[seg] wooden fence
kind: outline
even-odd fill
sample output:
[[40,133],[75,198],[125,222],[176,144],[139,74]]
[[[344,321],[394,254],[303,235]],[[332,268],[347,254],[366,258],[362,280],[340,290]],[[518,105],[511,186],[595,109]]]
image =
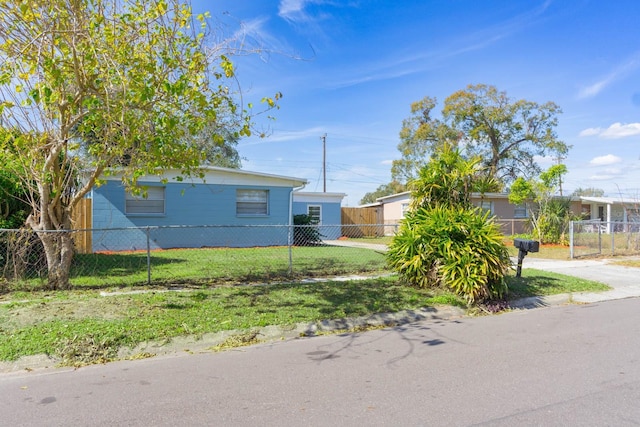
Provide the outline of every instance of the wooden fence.
[[342,236],[355,238],[362,237],[380,237],[384,235],[384,231],[382,213],[382,207],[342,207],[341,212]]
[[92,228],[92,199],[82,199],[76,208],[72,220],[74,229],[79,230],[87,230],[74,233],[74,240],[77,253],[92,253],[92,233],[90,229]]

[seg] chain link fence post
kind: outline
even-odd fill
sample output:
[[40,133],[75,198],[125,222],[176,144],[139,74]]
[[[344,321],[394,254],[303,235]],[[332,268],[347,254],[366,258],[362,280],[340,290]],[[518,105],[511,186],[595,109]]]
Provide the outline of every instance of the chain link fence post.
[[290,277],[293,273],[293,263],[292,250],[294,242],[294,225],[290,224],[288,228],[288,256],[289,258],[288,273]]
[[569,226],[569,235],[570,255],[570,259],[574,259],[574,221],[570,221]]
[[146,234],[146,238],[147,260],[147,285],[151,286],[151,265],[150,244],[150,228],[148,225],[145,229]]
[[615,255],[615,224],[611,223],[608,223],[608,229],[611,236],[611,254],[612,256]]

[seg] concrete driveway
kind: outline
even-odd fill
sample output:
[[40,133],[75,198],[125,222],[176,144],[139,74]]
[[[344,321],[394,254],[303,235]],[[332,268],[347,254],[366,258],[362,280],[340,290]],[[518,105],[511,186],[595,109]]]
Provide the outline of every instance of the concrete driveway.
[[523,269],[530,268],[562,274],[605,283],[613,289],[609,291],[593,293],[574,293],[571,297],[574,302],[588,303],[640,296],[640,268],[628,267],[612,264],[616,260],[608,259],[576,260],[552,260],[526,257],[523,262]]

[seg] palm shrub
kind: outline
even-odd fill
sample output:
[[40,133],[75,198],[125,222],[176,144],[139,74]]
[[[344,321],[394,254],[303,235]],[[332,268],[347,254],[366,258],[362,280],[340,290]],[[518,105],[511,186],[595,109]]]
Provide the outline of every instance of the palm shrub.
[[466,298],[469,304],[503,296],[507,289],[504,278],[511,266],[509,255],[499,228],[489,216],[488,212],[466,206],[443,205],[423,206],[408,212],[391,244],[387,253],[387,260],[391,268],[398,273],[403,281],[422,287],[446,287]]

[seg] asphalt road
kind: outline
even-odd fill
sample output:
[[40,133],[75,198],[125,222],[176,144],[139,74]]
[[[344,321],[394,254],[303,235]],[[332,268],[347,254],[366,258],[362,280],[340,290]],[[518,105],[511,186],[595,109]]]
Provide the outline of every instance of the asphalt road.
[[0,424],[10,426],[34,425],[61,426],[149,426],[153,425],[264,426],[365,426],[394,425],[464,426],[471,425],[509,426],[518,425],[617,426],[640,425],[640,298],[583,305],[572,305],[514,312],[495,316],[422,322],[402,327],[336,336],[325,336],[265,344],[222,353],[186,355],[116,363],[73,370],[36,371],[0,375]]

